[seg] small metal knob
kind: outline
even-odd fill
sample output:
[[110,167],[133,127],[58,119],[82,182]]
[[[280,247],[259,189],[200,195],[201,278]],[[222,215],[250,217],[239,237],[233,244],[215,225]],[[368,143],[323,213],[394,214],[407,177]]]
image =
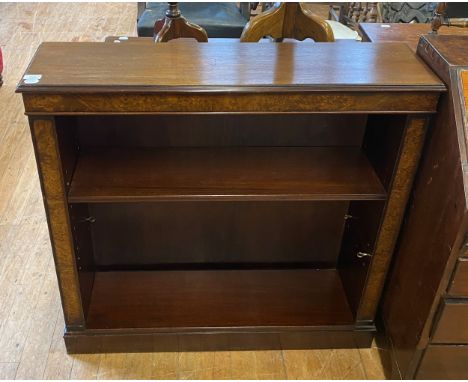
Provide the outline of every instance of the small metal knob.
[[360,252],[357,252],[356,256],[359,258],[372,257],[372,254],[359,251]]
[[83,222],[87,222],[94,223],[96,220],[96,218],[92,216],[90,216],[85,218],[84,218],[80,221]]

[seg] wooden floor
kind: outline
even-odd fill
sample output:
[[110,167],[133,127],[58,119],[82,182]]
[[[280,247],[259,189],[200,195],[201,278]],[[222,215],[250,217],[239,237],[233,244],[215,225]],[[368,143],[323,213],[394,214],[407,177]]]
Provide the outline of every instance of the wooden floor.
[[42,3],[0,3],[0,45],[3,51],[5,67],[3,75],[5,84],[0,89],[0,379],[127,379],[151,378],[208,379],[216,378],[249,379],[379,379],[384,377],[379,355],[380,349],[350,350],[267,351],[183,353],[106,354],[67,356],[62,338],[64,325],[51,251],[30,134],[20,97],[14,93],[15,86],[41,41],[100,41],[107,35],[135,35],[136,4]]

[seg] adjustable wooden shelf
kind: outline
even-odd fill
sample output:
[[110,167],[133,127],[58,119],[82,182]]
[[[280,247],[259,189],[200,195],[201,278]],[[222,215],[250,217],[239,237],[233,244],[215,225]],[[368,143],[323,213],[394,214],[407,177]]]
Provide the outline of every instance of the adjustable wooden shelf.
[[68,352],[348,347],[370,345],[375,329],[373,320],[423,144],[427,122],[445,87],[404,44],[258,44],[181,42],[155,45],[129,42],[122,44],[94,43],[42,43],[19,86],[30,122],[47,214],[66,323],[65,339]]

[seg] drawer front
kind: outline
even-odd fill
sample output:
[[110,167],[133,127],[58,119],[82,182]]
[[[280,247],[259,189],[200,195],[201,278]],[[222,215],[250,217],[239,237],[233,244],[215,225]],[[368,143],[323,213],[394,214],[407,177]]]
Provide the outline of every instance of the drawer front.
[[426,350],[416,374],[416,379],[468,379],[468,346],[442,345],[431,345]]
[[447,299],[443,303],[440,315],[436,325],[432,340],[432,343],[441,343],[448,344],[453,343],[464,344],[468,344],[468,300],[454,300]]
[[455,297],[468,297],[468,258],[460,258],[457,263],[452,281],[451,282],[448,289],[448,295]]

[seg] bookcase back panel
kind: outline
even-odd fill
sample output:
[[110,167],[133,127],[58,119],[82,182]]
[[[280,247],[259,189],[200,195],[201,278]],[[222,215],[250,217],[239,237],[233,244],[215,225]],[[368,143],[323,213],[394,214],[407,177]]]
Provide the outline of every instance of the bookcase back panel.
[[96,266],[112,269],[143,269],[161,266],[166,267],[197,264],[201,266],[214,267],[231,264],[241,267],[287,265],[316,265],[322,267],[335,267],[340,245],[348,202],[171,202],[149,203],[98,203],[89,205],[89,211],[94,221],[91,225]]
[[191,114],[187,115],[158,115],[146,116],[142,115],[118,116],[77,116],[78,138],[81,146],[148,147],[170,147],[174,146],[187,147],[222,146],[360,146],[363,138],[367,115],[271,114],[210,114]]

